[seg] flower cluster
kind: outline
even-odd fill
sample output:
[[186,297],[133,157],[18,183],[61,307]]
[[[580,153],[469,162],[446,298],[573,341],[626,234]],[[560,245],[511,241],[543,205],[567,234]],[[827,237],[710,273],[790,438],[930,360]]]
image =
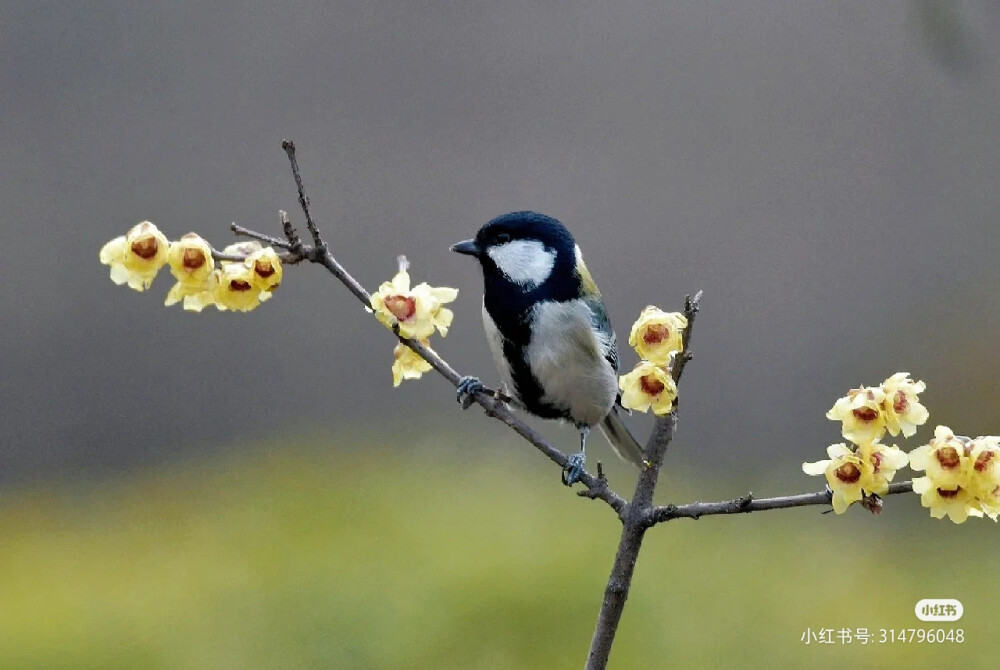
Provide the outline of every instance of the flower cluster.
[[[424,282],[412,288],[405,259],[401,257],[399,271],[391,281],[382,283],[378,290],[371,295],[371,309],[379,321],[404,338],[417,340],[429,348],[429,337],[437,330],[442,336],[446,336],[453,319],[453,312],[443,305],[457,299],[458,289],[447,287],[432,287]],[[394,349],[392,371],[394,386],[399,386],[404,379],[417,379],[432,366],[417,353],[400,342]]]
[[671,372],[674,356],[683,349],[682,333],[687,326],[687,318],[679,313],[666,313],[654,306],[647,306],[632,327],[628,342],[642,359],[632,371],[620,377],[621,403],[624,408],[645,412],[651,409],[656,416],[671,413],[677,394],[677,388]]
[[916,428],[927,421],[929,414],[925,407],[919,403],[917,395],[925,390],[926,386],[922,381],[914,382],[906,371],[892,375],[878,387],[870,388],[864,386],[852,390],[844,397],[840,398],[827,413],[827,419],[842,421],[842,432],[845,438],[858,444],[880,439],[887,431],[894,437],[902,433],[904,437],[910,437],[916,432]]
[[832,492],[832,502],[835,513],[842,514],[852,504],[872,495],[884,495],[896,471],[906,465],[908,461],[907,455],[895,446],[886,445],[876,441],[872,441],[859,445],[855,451],[843,443],[834,444],[827,448],[829,459],[810,463],[803,463],[803,471],[810,475],[824,475]]
[[[914,382],[905,371],[893,375],[877,387],[861,387],[850,391],[836,402],[826,415],[829,419],[842,422],[842,437],[858,446],[852,448],[845,443],[833,444],[826,450],[830,459],[803,463],[802,469],[808,475],[825,475],[831,493],[835,513],[843,514],[853,502],[863,502],[886,493],[895,473],[909,462],[908,456],[894,445],[885,445],[880,441],[887,431],[891,435],[908,437],[914,434],[917,426],[926,422],[929,415],[917,396],[926,389],[924,382]],[[877,511],[877,504],[868,508]]]
[[954,523],[962,523],[970,516],[988,516],[996,522],[1000,516],[1000,436],[982,436],[974,439],[956,435],[946,426],[937,426],[932,440],[904,455],[896,446],[884,446],[879,441],[884,434],[911,436],[930,416],[917,397],[925,388],[924,382],[914,382],[906,372],[893,375],[878,387],[853,389],[836,403],[827,414],[828,419],[841,421],[843,437],[859,445],[855,451],[842,443],[828,447],[829,460],[803,464],[803,470],[810,475],[825,475],[831,491],[834,510],[842,514],[851,503],[860,501],[874,511],[880,506],[865,504],[885,493],[896,471],[908,464],[913,470],[925,472],[925,476],[913,478],[912,490],[921,496],[921,503],[936,518],[949,517]]
[[282,263],[277,253],[271,247],[263,248],[257,241],[232,244],[223,251],[223,255],[241,257],[239,261],[224,260],[217,269],[212,247],[196,233],[189,233],[172,242],[151,222],[143,221],[129,230],[127,234],[111,240],[99,252],[100,263],[110,266],[110,277],[117,285],[126,284],[138,292],[148,289],[159,271],[167,264],[176,282],[168,293],[164,305],[170,306],[183,300],[184,310],[199,312],[210,304],[223,311],[249,311],[271,297],[273,290],[279,286],[282,278]]
[[955,435],[947,426],[936,426],[933,440],[909,453],[911,469],[925,471],[925,476],[913,479],[913,491],[921,496],[921,502],[936,519],[947,515],[954,523],[962,523],[970,516],[988,516],[995,521],[1000,513],[1000,436],[983,436],[973,439]]

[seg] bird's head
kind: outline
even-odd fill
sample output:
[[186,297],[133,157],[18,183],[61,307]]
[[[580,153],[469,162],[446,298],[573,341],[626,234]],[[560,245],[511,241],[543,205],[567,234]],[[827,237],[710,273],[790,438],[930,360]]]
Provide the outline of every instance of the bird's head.
[[580,253],[571,234],[557,219],[532,211],[517,211],[495,218],[480,228],[475,238],[457,243],[451,247],[451,251],[477,257],[482,266],[487,292],[492,288],[503,291],[532,292],[544,287],[546,293],[558,294],[553,297],[579,293],[581,276],[577,269]]

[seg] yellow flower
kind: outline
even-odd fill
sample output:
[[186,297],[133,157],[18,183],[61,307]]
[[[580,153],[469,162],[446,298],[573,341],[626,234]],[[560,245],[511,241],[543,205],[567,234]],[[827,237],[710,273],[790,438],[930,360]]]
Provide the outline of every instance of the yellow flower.
[[827,449],[829,459],[810,463],[804,462],[801,469],[808,475],[824,475],[832,492],[832,504],[836,514],[843,514],[851,504],[861,500],[863,496],[862,482],[865,471],[871,472],[871,464],[866,462],[843,443],[830,445]]
[[[432,366],[417,353],[402,343],[398,343],[394,349],[393,354],[394,361],[392,367],[393,383],[394,387],[398,387],[404,379],[419,379],[423,373],[431,370]],[[429,340],[423,339],[419,341],[424,345],[429,347]]]
[[243,263],[230,262],[222,264],[222,268],[216,271],[217,283],[214,290],[214,301],[218,310],[249,311],[260,305],[262,292],[255,284],[252,270]]
[[647,361],[642,361],[629,373],[620,377],[618,387],[622,390],[621,401],[622,406],[629,409],[645,412],[651,409],[655,415],[665,415],[672,411],[674,400],[677,396],[677,387],[671,375],[663,368]]
[[857,444],[863,444],[876,441],[883,435],[886,429],[885,417],[882,406],[885,396],[880,388],[868,388],[863,387],[850,390],[846,396],[839,399],[826,415],[828,419],[842,421],[842,435],[848,440]]
[[282,262],[272,247],[267,247],[250,253],[246,261],[247,265],[252,268],[255,284],[261,291],[270,292],[280,285],[283,274]]
[[969,460],[971,467],[969,474],[969,491],[976,497],[979,502],[980,509],[995,521],[1000,513],[1000,437],[991,436],[977,438],[970,443],[971,449],[969,456]]
[[143,291],[149,287],[161,267],[167,263],[169,242],[153,223],[144,221],[131,228],[126,235],[115,238],[102,247],[99,254],[100,263],[110,266],[110,277],[115,284],[127,284],[136,291]]
[[881,388],[885,395],[883,406],[887,430],[891,435],[897,436],[901,431],[905,437],[912,436],[916,431],[916,427],[925,423],[929,417],[927,409],[918,402],[917,394],[925,391],[926,385],[921,381],[915,382],[908,377],[909,373],[901,372],[893,375],[882,384]]
[[396,322],[399,326],[399,334],[408,338],[426,338],[434,333],[435,327],[444,337],[453,319],[453,313],[442,305],[456,300],[458,290],[446,287],[431,287],[424,282],[410,290],[410,279],[406,270],[400,270],[391,282],[384,282],[371,297],[371,307],[379,321],[391,329]]
[[629,343],[636,351],[641,359],[663,366],[669,366],[673,355],[683,348],[682,332],[687,326],[687,318],[679,313],[666,313],[654,306],[647,306],[632,327],[629,338]]
[[917,448],[909,453],[910,466],[913,470],[924,471],[936,486],[949,490],[967,486],[970,467],[970,460],[966,452],[967,447],[963,440],[955,436],[948,426],[936,426],[935,437],[927,444]]
[[184,298],[184,309],[199,312],[206,306],[214,303],[214,291],[217,281],[214,271],[215,266],[210,245],[202,238],[194,233],[187,233],[179,241],[171,242],[168,255],[169,268],[177,281],[168,293],[164,304],[169,307]]
[[185,235],[178,241],[171,242],[168,253],[168,260],[171,272],[179,282],[190,284],[201,285],[214,269],[214,262],[210,245],[197,234],[192,232]]
[[923,507],[930,509],[931,516],[935,518],[942,518],[947,515],[955,523],[962,523],[970,516],[982,517],[983,513],[978,507],[975,497],[966,489],[960,486],[952,487],[943,487],[930,476],[926,476],[913,479],[913,491],[921,496],[921,503]]
[[199,312],[207,306],[215,303],[215,295],[218,284],[218,272],[213,272],[207,276],[202,284],[190,284],[177,281],[169,291],[164,302],[165,306],[171,306],[183,299],[183,306],[184,310]]
[[897,470],[906,466],[908,462],[908,456],[897,447],[876,442],[859,445],[857,452],[858,456],[866,466],[862,470],[861,486],[865,492],[883,495],[888,491],[889,483],[893,478]]

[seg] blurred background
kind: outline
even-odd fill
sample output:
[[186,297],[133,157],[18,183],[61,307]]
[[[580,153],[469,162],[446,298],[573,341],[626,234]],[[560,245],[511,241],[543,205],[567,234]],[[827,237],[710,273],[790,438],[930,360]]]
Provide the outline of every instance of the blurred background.
[[[902,448],[922,445],[939,422],[964,435],[998,434],[1000,313],[1000,104],[1000,5],[930,1],[748,2],[293,2],[3,3],[0,7],[0,134],[4,149],[0,373],[0,668],[557,668],[582,666],[620,530],[609,511],[560,487],[558,469],[481,411],[459,414],[451,387],[435,376],[391,388],[391,338],[319,267],[290,267],[276,298],[249,315],[165,309],[166,273],[143,295],[112,284],[96,253],[105,242],[147,218],[174,239],[193,229],[222,248],[231,222],[278,234],[279,208],[302,224],[281,140],[294,139],[313,210],[335,254],[370,289],[392,276],[397,253],[409,256],[413,280],[460,288],[454,328],[433,345],[457,370],[495,380],[480,322],[481,279],[477,265],[446,250],[497,214],[530,207],[559,218],[575,233],[622,340],[643,305],[679,310],[685,294],[705,290],[691,364],[682,383],[683,412],[659,496],[661,503],[794,493],[821,488],[799,468],[841,437],[824,413],[845,390],[905,370],[926,382],[930,422]],[[814,508],[671,523],[649,532],[611,667],[928,667],[948,662],[987,668],[996,657],[997,528],[987,520],[958,525],[929,519],[914,495],[889,499],[879,519],[855,508],[841,518]],[[912,628],[920,598],[959,598],[965,606],[963,645],[803,644],[806,629]],[[590,458],[604,460],[614,489],[628,496],[634,475],[597,440]],[[576,446],[572,427],[534,422],[560,448]],[[631,418],[636,433],[648,429],[648,417]]]

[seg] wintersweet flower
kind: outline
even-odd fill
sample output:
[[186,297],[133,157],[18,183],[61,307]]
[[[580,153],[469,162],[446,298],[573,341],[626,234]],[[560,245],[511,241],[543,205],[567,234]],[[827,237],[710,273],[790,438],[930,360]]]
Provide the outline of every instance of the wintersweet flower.
[[861,486],[864,491],[871,494],[885,495],[894,476],[896,471],[906,466],[909,460],[907,454],[894,445],[886,445],[879,442],[866,443],[858,446],[857,455],[865,466],[862,470]]
[[110,266],[110,277],[115,284],[127,284],[136,291],[143,291],[149,287],[159,270],[167,263],[169,242],[153,223],[144,221],[131,228],[126,235],[117,237],[103,246],[99,254],[100,263]]
[[[400,343],[394,348],[393,355],[394,361],[392,366],[393,384],[397,388],[403,380],[416,379],[420,378],[424,372],[429,372],[433,368],[425,359],[406,345]],[[429,341],[422,338],[421,343],[429,348]]]
[[183,309],[190,311],[200,312],[207,306],[215,303],[215,295],[218,283],[219,273],[215,272],[209,274],[201,284],[195,284],[176,282],[165,298],[164,305],[169,307],[183,299]]
[[834,511],[838,514],[843,514],[852,503],[862,500],[863,494],[863,480],[866,468],[871,474],[871,464],[866,462],[843,443],[830,445],[827,449],[829,459],[815,462],[806,462],[802,464],[803,471],[809,475],[824,475],[832,492],[832,503]]
[[929,476],[914,478],[912,482],[914,492],[920,495],[922,507],[929,508],[932,517],[937,518],[950,517],[954,523],[962,523],[970,516],[982,517],[983,513],[979,508],[976,498],[968,490],[961,486],[949,487],[943,487]]
[[969,459],[971,467],[969,471],[969,491],[978,499],[981,510],[996,522],[1000,511],[1000,437],[993,436],[977,437],[972,441]]
[[245,263],[252,268],[255,284],[261,291],[270,292],[280,285],[283,274],[283,269],[281,261],[277,253],[270,246],[250,253]]
[[883,406],[887,430],[891,435],[896,436],[901,432],[906,437],[912,436],[916,432],[917,426],[924,424],[929,417],[929,412],[918,400],[917,395],[925,390],[926,386],[924,382],[920,381],[914,382],[907,372],[898,372],[882,383],[881,388],[885,395]]
[[886,423],[882,405],[886,396],[880,388],[868,388],[863,387],[850,390],[846,396],[839,399],[826,415],[828,419],[842,421],[842,434],[844,438],[856,444],[863,444],[876,441],[885,433]]
[[179,241],[171,242],[168,254],[168,261],[171,272],[177,281],[168,293],[164,303],[168,307],[184,299],[184,310],[199,311],[214,302],[214,291],[217,281],[214,271],[215,266],[210,245],[202,238],[194,233],[187,233]]
[[636,351],[640,358],[661,366],[669,366],[673,355],[681,350],[683,346],[682,334],[687,325],[687,318],[679,313],[667,313],[654,306],[647,306],[632,327],[629,338],[629,343]]
[[193,284],[201,284],[214,271],[214,262],[211,247],[205,240],[195,233],[191,232],[182,236],[180,240],[171,242],[169,246],[168,259],[171,273],[179,282]]
[[956,437],[949,427],[940,425],[935,428],[934,438],[927,444],[917,448],[909,453],[910,466],[913,470],[926,471],[926,475],[932,480],[935,486],[950,490],[967,485],[971,461],[966,453],[966,443],[961,439]]
[[253,273],[250,267],[243,263],[230,262],[222,264],[222,268],[216,271],[217,283],[214,290],[214,301],[217,308],[223,311],[229,310],[246,312],[255,308],[260,304],[262,292],[255,286]]
[[672,411],[674,401],[677,396],[677,387],[671,375],[664,368],[647,361],[642,361],[630,372],[620,377],[618,387],[622,390],[621,399],[622,406],[628,409],[645,412],[651,409],[655,415],[665,415]]
[[371,307],[379,321],[391,329],[397,323],[402,337],[421,339],[429,337],[437,329],[444,337],[453,319],[453,313],[442,305],[455,300],[458,293],[457,289],[446,287],[432,287],[423,282],[411,290],[409,273],[405,269],[399,271],[391,282],[384,282],[371,297]]

